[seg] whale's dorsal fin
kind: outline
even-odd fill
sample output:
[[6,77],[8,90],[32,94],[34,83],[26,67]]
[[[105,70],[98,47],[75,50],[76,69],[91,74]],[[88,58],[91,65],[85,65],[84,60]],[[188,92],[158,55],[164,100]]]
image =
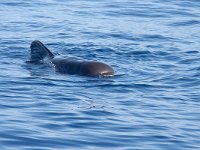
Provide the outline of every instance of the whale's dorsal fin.
[[31,49],[31,60],[32,62],[36,62],[42,60],[46,57],[52,59],[54,56],[52,52],[41,42],[37,40],[36,40],[32,42],[30,47]]

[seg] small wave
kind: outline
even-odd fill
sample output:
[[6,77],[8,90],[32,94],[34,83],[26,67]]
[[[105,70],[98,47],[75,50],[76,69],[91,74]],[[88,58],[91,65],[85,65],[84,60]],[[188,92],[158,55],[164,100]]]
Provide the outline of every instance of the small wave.
[[194,20],[188,20],[190,21],[185,21],[175,22],[167,25],[169,25],[170,26],[177,27],[181,26],[179,27],[188,26],[199,25],[200,23],[200,21]]
[[155,34],[153,35],[141,35],[142,39],[145,41],[156,41],[154,42],[163,41],[172,41],[177,40],[175,38],[171,37],[164,36],[162,35]]

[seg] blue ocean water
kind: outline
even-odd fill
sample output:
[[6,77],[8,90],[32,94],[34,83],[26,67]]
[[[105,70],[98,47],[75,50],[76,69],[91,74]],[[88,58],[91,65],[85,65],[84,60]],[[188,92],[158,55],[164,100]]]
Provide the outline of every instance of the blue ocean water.
[[[67,0],[1,0],[0,5],[0,85],[0,150],[28,150],[91,149],[100,150],[104,149],[127,150],[166,150],[170,149],[177,150],[195,150],[200,149],[200,48],[200,0],[178,0],[174,1],[164,0],[75,0],[71,1]],[[52,68],[45,64],[36,65],[26,64],[26,60],[30,59],[30,43],[35,39],[43,41],[55,54],[60,55],[78,57],[88,60],[95,60],[108,63],[116,70],[116,76],[109,78],[94,78],[56,73]]]

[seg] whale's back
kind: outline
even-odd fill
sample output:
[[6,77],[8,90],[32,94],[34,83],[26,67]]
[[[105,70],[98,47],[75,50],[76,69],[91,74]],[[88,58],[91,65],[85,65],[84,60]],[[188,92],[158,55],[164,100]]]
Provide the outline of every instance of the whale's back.
[[75,74],[89,76],[112,76],[114,75],[114,71],[111,66],[101,62],[92,61],[88,61],[72,58],[66,58],[58,57],[54,57],[53,53],[47,48],[44,44],[37,40],[36,40],[32,42],[30,47],[31,49],[31,60],[27,62],[38,62],[45,59],[46,57],[49,61],[50,59],[50,63],[56,70],[57,71],[62,73]]

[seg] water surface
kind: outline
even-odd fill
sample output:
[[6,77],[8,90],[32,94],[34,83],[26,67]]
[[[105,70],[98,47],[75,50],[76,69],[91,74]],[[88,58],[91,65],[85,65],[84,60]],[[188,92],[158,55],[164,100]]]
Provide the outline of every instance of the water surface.
[[[199,101],[200,93],[200,2],[196,0],[178,0],[174,1],[164,0],[133,1],[129,0],[75,0],[71,1],[65,0],[8,0],[0,0],[0,18],[1,22],[0,29],[0,115],[0,148],[6,150],[14,149],[19,150],[88,149],[108,149],[131,150],[136,149],[161,150],[175,149],[179,150],[200,149],[200,106]],[[116,71],[116,75],[111,78],[95,78],[72,75],[60,74],[46,64],[31,65],[24,62],[30,58],[30,43],[35,39],[43,41],[56,55],[72,56],[85,59],[105,62],[111,65]]]

